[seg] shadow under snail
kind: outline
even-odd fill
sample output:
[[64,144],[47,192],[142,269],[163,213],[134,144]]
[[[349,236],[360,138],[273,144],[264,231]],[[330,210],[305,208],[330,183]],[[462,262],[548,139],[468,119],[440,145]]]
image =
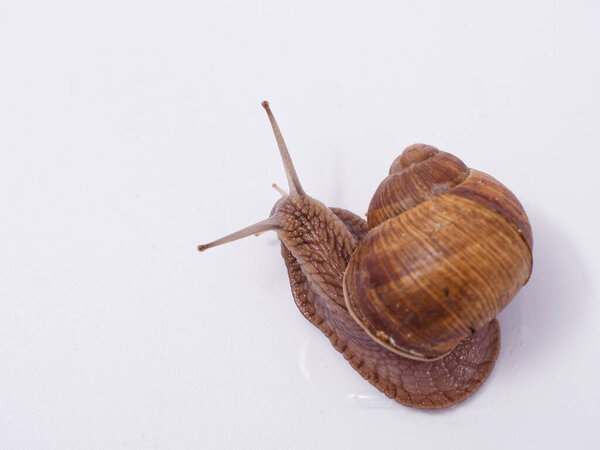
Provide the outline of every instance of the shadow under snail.
[[527,217],[519,201],[507,188],[489,175],[466,167],[460,159],[429,145],[417,144],[408,147],[393,161],[388,175],[378,187],[369,205],[366,221],[348,210],[329,207],[306,194],[300,183],[281,133],[267,101],[261,103],[268,115],[280,150],[289,186],[289,194],[273,185],[282,194],[267,219],[208,244],[198,246],[199,251],[273,229],[281,242],[281,252],[288,271],[293,297],[302,314],[328,337],[332,344],[364,378],[388,396],[405,405],[425,409],[445,408],[462,401],[478,389],[491,372],[500,348],[500,327],[495,318],[528,280],[532,269],[532,231]]

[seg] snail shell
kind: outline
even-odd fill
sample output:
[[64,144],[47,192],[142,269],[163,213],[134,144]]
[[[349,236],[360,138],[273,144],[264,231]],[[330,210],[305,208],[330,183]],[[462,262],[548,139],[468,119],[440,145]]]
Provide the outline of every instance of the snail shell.
[[490,322],[512,299],[529,278],[532,267],[532,233],[528,219],[519,201],[507,188],[487,174],[467,168],[461,160],[432,146],[417,144],[407,148],[392,164],[389,176],[384,179],[372,198],[367,215],[369,231],[354,252],[344,276],[344,295],[347,308],[360,326],[374,339],[392,351],[412,359],[435,360],[447,354],[461,341]]

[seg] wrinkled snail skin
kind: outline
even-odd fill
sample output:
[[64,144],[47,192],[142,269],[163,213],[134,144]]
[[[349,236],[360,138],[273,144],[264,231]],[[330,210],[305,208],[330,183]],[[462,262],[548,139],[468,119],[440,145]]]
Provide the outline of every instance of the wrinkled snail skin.
[[[500,329],[496,319],[462,341],[452,352],[438,360],[426,362],[409,359],[391,351],[370,337],[362,327],[354,320],[345,306],[339,303],[343,299],[342,282],[344,270],[327,264],[320,266],[320,270],[308,270],[293,256],[296,251],[294,242],[305,244],[307,240],[312,241],[311,237],[289,239],[287,232],[278,232],[281,242],[281,252],[288,271],[293,299],[303,315],[326,335],[335,349],[339,351],[357,372],[386,395],[405,405],[425,409],[436,409],[448,407],[460,402],[477,390],[492,370],[500,348]],[[321,230],[338,228],[342,222],[358,243],[367,233],[366,221],[344,209],[328,208],[337,218],[327,215],[330,224],[313,221],[310,227]],[[332,249],[344,246],[335,239],[336,233],[323,233],[335,238],[329,243]],[[321,256],[314,258],[323,261]]]
[[367,215],[368,222],[347,210],[328,207],[305,193],[301,186],[281,134],[268,105],[264,103],[278,143],[289,184],[289,194],[277,188],[282,195],[268,219],[198,248],[203,250],[254,234],[274,230],[281,242],[281,253],[288,271],[293,298],[301,313],[327,336],[332,344],[359,374],[388,396],[405,405],[425,409],[445,408],[461,402],[478,389],[492,370],[500,348],[500,327],[495,317],[527,280],[531,271],[531,229],[519,202],[506,188],[489,176],[467,168],[458,158],[421,143],[409,147],[393,162],[389,175],[376,192]]

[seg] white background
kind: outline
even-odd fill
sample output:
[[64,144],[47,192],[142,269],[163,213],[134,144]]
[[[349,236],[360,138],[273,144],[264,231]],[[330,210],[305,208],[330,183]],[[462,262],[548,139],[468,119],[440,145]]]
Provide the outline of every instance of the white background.
[[[0,11],[0,449],[78,448],[250,448],[255,449],[592,448],[599,437],[600,404],[598,183],[600,103],[600,3],[591,1],[530,2],[170,1],[1,2]],[[534,271],[530,282],[500,315],[502,351],[492,374],[479,392],[457,408],[431,413],[406,408],[386,398],[356,374],[319,331],[304,320],[293,303],[276,236],[271,233],[199,254],[195,246],[266,217],[279,195],[269,185],[286,181],[261,100],[270,99],[306,191],[327,204],[365,213],[371,195],[403,147],[423,141],[460,156],[470,167],[491,173],[518,194],[535,230]]]

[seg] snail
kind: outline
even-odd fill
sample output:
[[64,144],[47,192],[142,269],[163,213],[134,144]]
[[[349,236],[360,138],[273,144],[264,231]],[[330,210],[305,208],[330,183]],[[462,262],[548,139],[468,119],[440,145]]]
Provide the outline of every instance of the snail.
[[408,147],[393,161],[388,175],[378,187],[369,205],[366,221],[348,210],[328,206],[305,194],[276,121],[266,101],[261,104],[267,112],[280,152],[288,182],[289,193],[273,185],[282,194],[267,219],[197,248],[201,251],[251,235],[275,230],[281,243],[281,251],[288,273],[294,301],[304,316],[327,336],[332,344],[358,373],[386,395],[405,405],[422,409],[446,408],[463,401],[478,389],[492,371],[500,349],[500,328],[496,317],[528,280],[532,269],[532,231],[527,217],[518,199],[505,187],[491,176],[469,168],[458,158],[429,145],[417,144]]

